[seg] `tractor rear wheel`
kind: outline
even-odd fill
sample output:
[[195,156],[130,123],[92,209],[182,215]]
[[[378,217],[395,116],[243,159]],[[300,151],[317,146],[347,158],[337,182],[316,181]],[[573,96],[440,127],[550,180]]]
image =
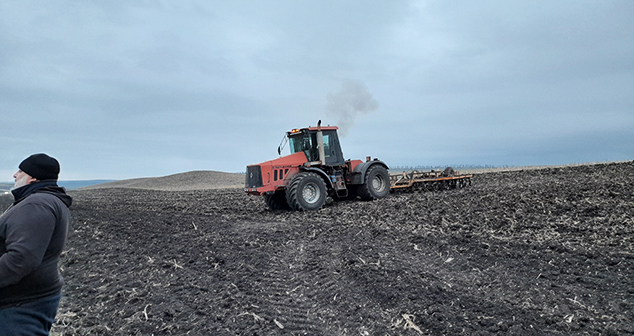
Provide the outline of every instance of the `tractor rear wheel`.
[[277,210],[289,210],[291,209],[286,199],[285,192],[283,191],[278,191],[271,195],[266,195],[264,196],[265,200],[265,202],[269,208],[269,209],[274,211]]
[[358,187],[357,191],[363,200],[372,200],[386,197],[390,190],[390,181],[388,172],[386,168],[378,164],[372,166],[367,170],[364,183]]
[[315,173],[309,172],[301,172],[296,175],[290,184],[286,194],[286,199],[290,207],[295,210],[302,211],[308,211],[317,210],[322,207],[325,202],[327,194],[326,185],[323,179]]

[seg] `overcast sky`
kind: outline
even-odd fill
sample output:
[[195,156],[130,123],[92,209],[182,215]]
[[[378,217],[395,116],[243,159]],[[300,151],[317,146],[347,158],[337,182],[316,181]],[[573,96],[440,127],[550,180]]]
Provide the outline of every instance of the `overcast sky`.
[[634,0],[498,1],[364,1],[63,1],[3,0],[0,4],[0,181],[11,181],[19,163],[30,154],[43,152],[58,158],[62,167],[61,179],[121,179],[167,175],[195,170],[244,171],[246,165],[276,158],[278,145],[287,130],[321,123],[342,126],[342,144],[345,158],[378,157],[391,166],[416,165],[545,165],[634,159]]

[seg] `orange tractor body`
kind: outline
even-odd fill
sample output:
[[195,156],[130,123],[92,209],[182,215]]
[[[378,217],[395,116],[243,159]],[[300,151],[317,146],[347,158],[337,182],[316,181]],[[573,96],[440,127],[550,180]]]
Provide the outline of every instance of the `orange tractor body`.
[[[370,200],[386,197],[390,190],[390,179],[387,165],[378,159],[370,160],[369,156],[365,162],[361,160],[345,160],[341,148],[336,126],[321,127],[319,122],[317,127],[309,127],[291,130],[285,134],[292,154],[257,164],[247,166],[245,185],[245,191],[249,194],[263,196],[267,205],[274,210],[284,209],[299,210],[316,210],[322,207],[328,196],[334,200],[360,197],[365,200]],[[277,154],[282,153],[280,147]]]

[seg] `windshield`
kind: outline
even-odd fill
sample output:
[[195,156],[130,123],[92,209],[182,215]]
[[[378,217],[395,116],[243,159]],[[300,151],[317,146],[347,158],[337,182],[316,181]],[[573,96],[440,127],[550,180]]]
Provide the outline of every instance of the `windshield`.
[[293,136],[289,136],[289,141],[291,154],[293,154],[302,151],[302,141],[303,137],[302,134],[298,134]]
[[291,154],[303,151],[309,161],[314,161],[318,160],[318,157],[316,135],[315,133],[297,133],[289,136],[289,142]]

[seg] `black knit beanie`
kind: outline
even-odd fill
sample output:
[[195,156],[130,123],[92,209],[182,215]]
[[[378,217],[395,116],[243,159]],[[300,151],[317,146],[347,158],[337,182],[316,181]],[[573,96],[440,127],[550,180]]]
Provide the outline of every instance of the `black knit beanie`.
[[54,158],[42,153],[38,154],[34,154],[30,156],[20,163],[19,169],[36,179],[41,181],[44,180],[57,180],[60,170],[60,166],[57,160]]

